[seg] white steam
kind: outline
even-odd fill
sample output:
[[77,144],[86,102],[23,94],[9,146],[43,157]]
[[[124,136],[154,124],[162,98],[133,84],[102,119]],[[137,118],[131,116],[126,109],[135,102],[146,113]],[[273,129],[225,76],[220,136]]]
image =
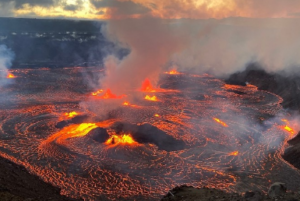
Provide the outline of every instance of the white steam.
[[8,69],[11,67],[12,61],[14,57],[14,53],[10,50],[4,45],[0,45],[0,87],[5,85],[7,82],[6,75],[7,77]]
[[166,20],[150,18],[139,19],[111,20],[105,30],[106,36],[117,44],[127,47],[131,50],[129,55],[120,61],[111,55],[106,60],[106,68],[107,76],[99,82],[106,88],[111,88],[118,91],[128,88],[137,88],[145,78],[149,78],[153,81],[157,80],[159,73],[165,70],[167,64],[176,64],[182,71],[192,70],[201,73],[209,72],[218,76],[223,75],[228,75],[237,71],[244,69],[248,63],[255,62],[259,62],[268,72],[272,71],[289,70],[300,66],[300,58],[298,54],[300,51],[300,42],[298,39],[300,35],[300,27],[298,27],[295,19],[259,19],[231,18],[220,20]]

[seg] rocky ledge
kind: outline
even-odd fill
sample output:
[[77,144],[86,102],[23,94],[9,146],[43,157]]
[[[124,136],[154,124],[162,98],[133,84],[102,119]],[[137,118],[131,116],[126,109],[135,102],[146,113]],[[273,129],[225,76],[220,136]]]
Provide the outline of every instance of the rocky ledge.
[[204,188],[196,188],[189,186],[184,185],[176,187],[168,192],[160,201],[300,201],[300,193],[288,192],[284,183],[276,182],[270,186],[269,190],[267,194],[257,191],[252,192],[250,191],[241,194],[235,193],[228,193],[220,190],[203,187]]
[[31,174],[23,167],[15,164],[6,159],[0,157],[0,201],[70,201],[74,200],[61,195],[60,194],[60,189],[42,181],[39,177]]

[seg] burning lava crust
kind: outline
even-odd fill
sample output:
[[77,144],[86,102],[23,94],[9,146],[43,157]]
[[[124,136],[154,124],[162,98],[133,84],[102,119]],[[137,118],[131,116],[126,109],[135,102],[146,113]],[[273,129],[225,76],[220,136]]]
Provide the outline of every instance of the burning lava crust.
[[82,198],[88,200],[156,200],[174,186],[184,184],[192,185],[196,187],[205,186],[231,191],[243,192],[248,190],[265,189],[271,182],[278,181],[287,183],[289,189],[293,190],[300,179],[298,171],[285,162],[281,156],[287,140],[295,135],[287,119],[274,119],[275,115],[285,115],[280,104],[283,100],[274,94],[258,90],[254,85],[244,86],[226,85],[223,81],[207,75],[196,75],[173,73],[163,75],[160,84],[160,88],[154,88],[147,79],[140,89],[133,89],[127,94],[117,94],[107,89],[98,89],[92,92],[86,88],[80,77],[81,68],[75,70],[54,70],[50,72],[37,70],[26,70],[18,72],[15,82],[6,88],[0,101],[0,139],[1,155],[23,166],[46,181],[62,189],[62,194],[75,198]]

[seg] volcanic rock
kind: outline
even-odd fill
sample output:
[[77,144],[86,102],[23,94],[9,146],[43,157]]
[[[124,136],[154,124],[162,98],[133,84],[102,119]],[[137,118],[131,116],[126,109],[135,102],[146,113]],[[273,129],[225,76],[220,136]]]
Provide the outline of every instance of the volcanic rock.
[[243,201],[245,200],[239,194],[233,193],[227,193],[220,190],[207,188],[206,187],[200,188],[194,188],[190,186],[183,185],[181,186],[176,187],[167,193],[161,200],[162,201],[214,201]]
[[250,192],[252,191],[247,191],[244,196],[246,200],[247,201],[262,201],[264,197],[263,193],[258,191]]
[[276,182],[274,183],[270,186],[270,187],[268,191],[268,196],[271,198],[275,198],[279,196],[281,196],[285,194],[287,189],[285,184],[280,182]]
[[64,196],[60,195],[60,189],[42,181],[38,176],[32,175],[22,166],[14,164],[14,163],[4,158],[0,157],[0,200],[6,201],[22,201],[30,199],[36,201],[75,201],[75,199],[68,198]]
[[77,116],[73,118],[69,121],[70,123],[77,124],[86,123],[87,119],[88,121],[89,116],[85,115],[79,115],[81,116]]
[[98,127],[99,128],[96,128],[90,131],[87,135],[87,137],[88,137],[100,143],[104,143],[105,142],[109,139],[109,135],[107,131],[106,130],[106,129]]
[[69,120],[64,120],[59,122],[54,126],[57,128],[61,129],[65,127],[70,124],[79,124],[83,123],[88,122],[89,116],[85,115],[79,115],[81,116],[77,116]]
[[293,138],[287,141],[290,145],[295,145],[300,144],[300,132],[298,132],[298,134]]
[[284,160],[285,160],[291,164],[295,167],[299,169],[300,169],[300,159],[299,161],[300,155],[300,143],[296,145],[291,147],[287,148],[282,156]]
[[117,134],[118,133],[130,133],[134,140],[140,143],[149,143],[154,144],[161,150],[170,151],[181,150],[185,148],[186,146],[184,142],[185,141],[175,139],[175,138],[169,135],[165,132],[150,124],[136,125],[124,122],[117,122],[113,124],[111,128],[115,130]]
[[70,123],[67,121],[60,121],[62,122],[58,122],[55,126],[57,128],[61,129],[68,125]]
[[227,79],[224,81],[228,84],[247,86],[246,85],[247,82],[256,86],[261,90],[265,90],[276,94],[282,97],[283,101],[282,106],[285,108],[294,109],[300,111],[300,80],[299,73],[295,72],[291,77],[284,72],[274,73],[269,73],[264,70],[256,63],[251,63],[244,71],[235,73],[233,74]]

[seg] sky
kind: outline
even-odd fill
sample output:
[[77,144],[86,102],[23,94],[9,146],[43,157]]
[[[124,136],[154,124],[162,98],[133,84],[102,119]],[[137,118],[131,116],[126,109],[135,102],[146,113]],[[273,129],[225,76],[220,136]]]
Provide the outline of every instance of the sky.
[[139,18],[148,16],[165,19],[203,19],[214,18],[219,19],[231,17],[266,18],[296,18],[300,17],[300,0],[0,0],[0,17],[20,17],[43,18],[102,19],[102,20],[116,18],[124,19],[125,18]]

